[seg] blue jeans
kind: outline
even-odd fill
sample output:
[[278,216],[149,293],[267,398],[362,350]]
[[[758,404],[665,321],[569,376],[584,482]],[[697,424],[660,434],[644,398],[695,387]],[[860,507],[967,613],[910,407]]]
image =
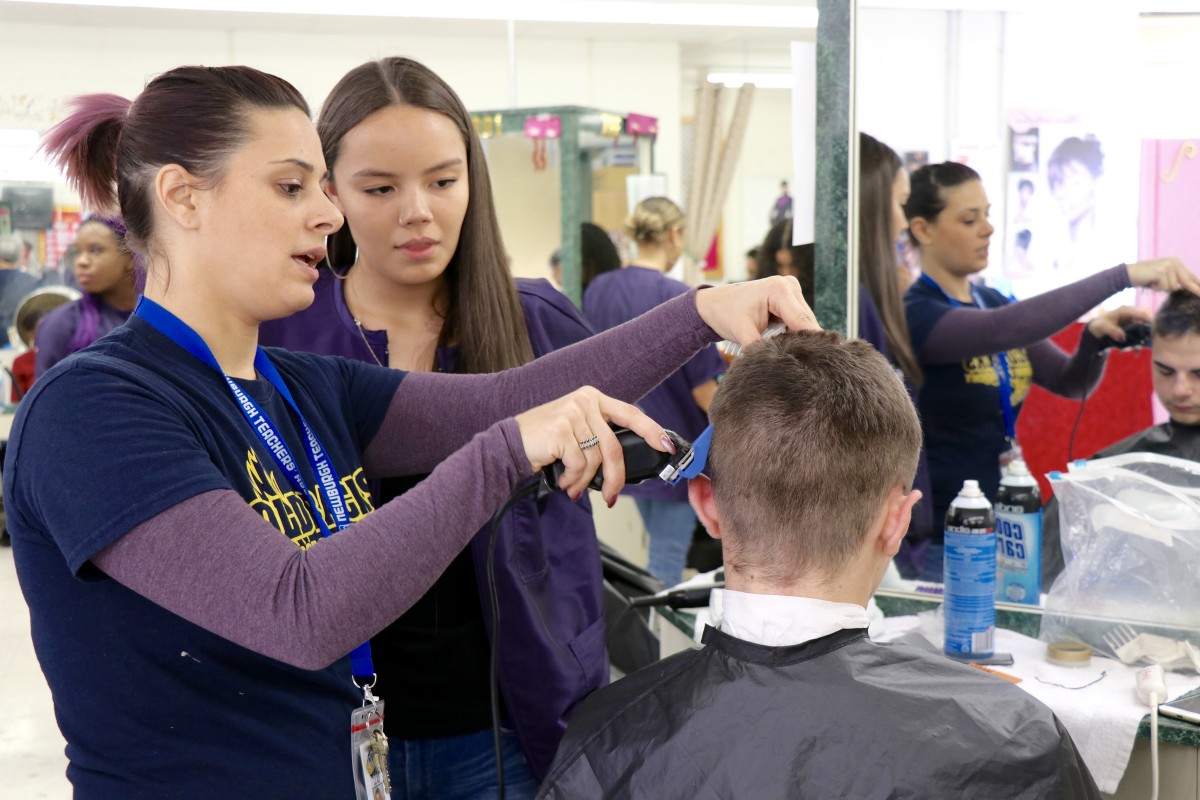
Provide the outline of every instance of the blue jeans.
[[697,517],[689,503],[633,498],[649,534],[649,571],[664,581],[668,588],[682,581],[682,573],[693,538]]
[[[491,729],[456,737],[422,740],[391,739],[389,754],[393,800],[491,800],[498,797],[493,738]],[[502,728],[502,751],[506,797],[515,800],[533,800],[539,785],[517,743],[515,733]]]

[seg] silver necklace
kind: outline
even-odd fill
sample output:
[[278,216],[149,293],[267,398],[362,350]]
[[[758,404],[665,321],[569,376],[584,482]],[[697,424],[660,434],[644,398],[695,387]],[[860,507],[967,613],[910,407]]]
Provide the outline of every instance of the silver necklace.
[[348,301],[348,294],[347,290],[350,284],[348,279],[348,275],[344,276],[336,276],[341,278],[343,282],[343,298],[355,324],[361,339],[372,358],[377,365],[382,367],[384,366],[376,354],[373,348],[365,335],[361,321],[349,308]]

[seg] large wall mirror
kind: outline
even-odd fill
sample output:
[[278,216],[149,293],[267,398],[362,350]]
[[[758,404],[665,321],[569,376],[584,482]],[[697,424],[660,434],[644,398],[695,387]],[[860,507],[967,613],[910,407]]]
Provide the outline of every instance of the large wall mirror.
[[[1200,55],[1200,15],[1174,13],[1164,4],[1050,2],[1036,5],[1014,2],[893,2],[860,0],[854,66],[857,128],[892,147],[907,169],[948,160],[966,163],[980,174],[990,207],[991,236],[982,280],[1005,295],[1026,299],[1119,264],[1174,253],[1200,273],[1200,242],[1180,202],[1193,210],[1200,171],[1193,165],[1200,122],[1180,92]],[[1030,395],[1017,429],[1035,474],[1066,468],[1069,440],[1075,457],[1085,456],[1150,424],[1152,412],[1148,354],[1139,362],[1110,359],[1107,374],[1076,431],[1070,429],[1079,403]],[[919,274],[921,256],[901,240],[897,257],[907,281]],[[1154,297],[1129,291],[1104,304],[1155,303]],[[856,263],[849,264],[849,281],[863,282]],[[1109,400],[1115,392],[1123,392],[1121,405]]]

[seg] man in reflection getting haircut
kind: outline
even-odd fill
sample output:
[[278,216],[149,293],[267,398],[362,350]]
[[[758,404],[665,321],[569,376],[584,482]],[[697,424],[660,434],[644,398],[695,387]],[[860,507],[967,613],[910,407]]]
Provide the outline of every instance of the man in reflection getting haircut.
[[904,387],[886,360],[867,344],[828,332],[786,334],[748,348],[729,370],[709,410],[714,428],[707,475],[690,483],[690,500],[711,534],[722,541],[727,586],[721,630],[706,628],[703,649],[677,654],[594,694],[577,708],[539,798],[584,798],[1016,798],[1054,800],[1101,797],[1066,731],[1049,709],[1012,684],[914,645],[873,643],[867,636],[866,605],[903,538],[918,493],[910,491],[921,441],[919,422]]
[[[1171,293],[1156,313],[1152,326],[1152,353],[1151,374],[1154,391],[1170,417],[1167,422],[1147,428],[1096,453],[1094,459],[1136,452],[1152,453],[1200,462],[1200,297],[1182,290]],[[1043,537],[1043,590],[1047,590],[1064,566],[1059,529],[1059,507],[1055,498],[1050,498],[1045,509]]]

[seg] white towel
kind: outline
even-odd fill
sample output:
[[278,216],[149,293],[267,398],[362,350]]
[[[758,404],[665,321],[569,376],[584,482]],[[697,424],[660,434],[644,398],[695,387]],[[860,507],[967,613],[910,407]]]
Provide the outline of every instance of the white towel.
[[[1115,793],[1126,770],[1140,723],[1149,710],[1136,696],[1136,668],[1107,658],[1093,657],[1088,668],[1058,667],[1045,660],[1046,643],[1009,630],[996,629],[995,651],[1012,654],[1015,664],[994,669],[1023,679],[1018,686],[1051,708],[1066,728],[1101,792]],[[885,633],[873,639],[881,641],[892,639],[917,628],[927,637],[941,627],[928,618],[934,614],[927,612],[919,616],[888,618]],[[1166,677],[1168,697],[1177,697],[1200,686],[1200,676],[1171,672]],[[930,640],[940,648],[942,642]]]

